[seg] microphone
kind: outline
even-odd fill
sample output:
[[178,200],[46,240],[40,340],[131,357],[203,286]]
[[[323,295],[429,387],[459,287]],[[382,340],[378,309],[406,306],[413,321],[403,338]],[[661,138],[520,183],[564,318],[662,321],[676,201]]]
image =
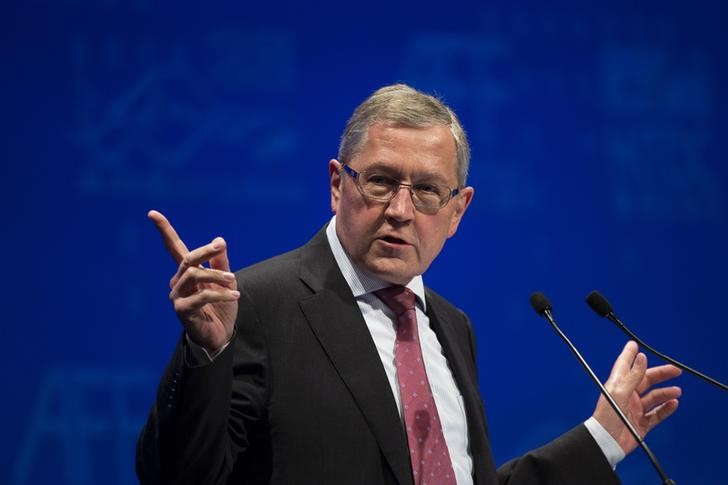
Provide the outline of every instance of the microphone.
[[553,317],[551,304],[547,297],[541,292],[533,292],[530,298],[530,302],[537,314],[547,319],[552,326],[569,348],[597,386],[602,394],[607,400],[615,412],[627,428],[635,440],[645,453],[662,481],[663,485],[676,485],[674,481],[667,477],[661,465],[644,440],[631,423],[614,399],[601,382],[586,361],[564,333],[557,325]]
[[614,323],[619,328],[642,347],[677,367],[694,375],[704,380],[725,391],[728,391],[728,386],[686,365],[681,363],[670,357],[658,351],[647,344],[625,326],[619,319],[614,312],[612,307],[606,298],[594,289],[585,299],[590,308],[598,315],[606,318]]

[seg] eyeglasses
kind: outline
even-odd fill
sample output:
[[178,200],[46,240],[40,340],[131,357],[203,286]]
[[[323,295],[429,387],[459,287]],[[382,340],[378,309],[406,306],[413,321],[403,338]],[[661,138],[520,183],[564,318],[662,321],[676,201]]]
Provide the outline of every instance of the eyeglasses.
[[403,187],[407,188],[411,195],[414,207],[421,212],[428,214],[435,214],[460,192],[460,188],[452,189],[444,185],[432,182],[419,182],[415,184],[406,184],[384,173],[375,170],[358,172],[344,163],[341,169],[351,176],[359,192],[366,198],[377,201],[386,202],[390,201],[399,191]]

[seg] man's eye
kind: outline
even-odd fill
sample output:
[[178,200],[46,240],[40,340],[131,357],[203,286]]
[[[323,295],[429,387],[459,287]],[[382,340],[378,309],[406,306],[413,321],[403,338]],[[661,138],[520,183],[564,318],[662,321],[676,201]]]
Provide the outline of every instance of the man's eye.
[[429,184],[425,183],[426,184],[418,184],[414,187],[416,191],[423,194],[432,195],[440,195],[441,189],[437,185],[433,184]]
[[383,175],[372,174],[367,177],[367,183],[378,185],[391,186],[396,185],[396,182],[392,179]]

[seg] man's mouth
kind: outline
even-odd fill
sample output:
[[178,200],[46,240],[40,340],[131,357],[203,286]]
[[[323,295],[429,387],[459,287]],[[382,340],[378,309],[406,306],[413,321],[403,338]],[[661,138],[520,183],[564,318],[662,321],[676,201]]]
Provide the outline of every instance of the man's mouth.
[[402,245],[409,244],[408,242],[402,239],[391,236],[385,236],[380,238],[381,240],[390,244],[398,245]]

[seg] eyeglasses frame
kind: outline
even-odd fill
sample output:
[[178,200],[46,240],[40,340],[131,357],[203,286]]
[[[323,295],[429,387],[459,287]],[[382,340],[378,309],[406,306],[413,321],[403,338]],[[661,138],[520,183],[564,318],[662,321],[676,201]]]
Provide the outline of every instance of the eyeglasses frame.
[[440,206],[433,212],[428,212],[419,207],[416,201],[413,186],[413,184],[410,184],[399,182],[397,188],[392,193],[390,197],[386,199],[373,197],[365,193],[359,181],[359,176],[362,172],[357,171],[345,163],[342,163],[342,167],[340,172],[346,172],[354,181],[357,188],[361,195],[367,199],[382,202],[389,202],[398,194],[402,187],[407,188],[410,193],[411,199],[414,206],[419,211],[430,215],[435,214],[444,207],[455,197],[460,193],[462,187],[452,188],[448,187],[449,192],[445,198],[440,200]]

